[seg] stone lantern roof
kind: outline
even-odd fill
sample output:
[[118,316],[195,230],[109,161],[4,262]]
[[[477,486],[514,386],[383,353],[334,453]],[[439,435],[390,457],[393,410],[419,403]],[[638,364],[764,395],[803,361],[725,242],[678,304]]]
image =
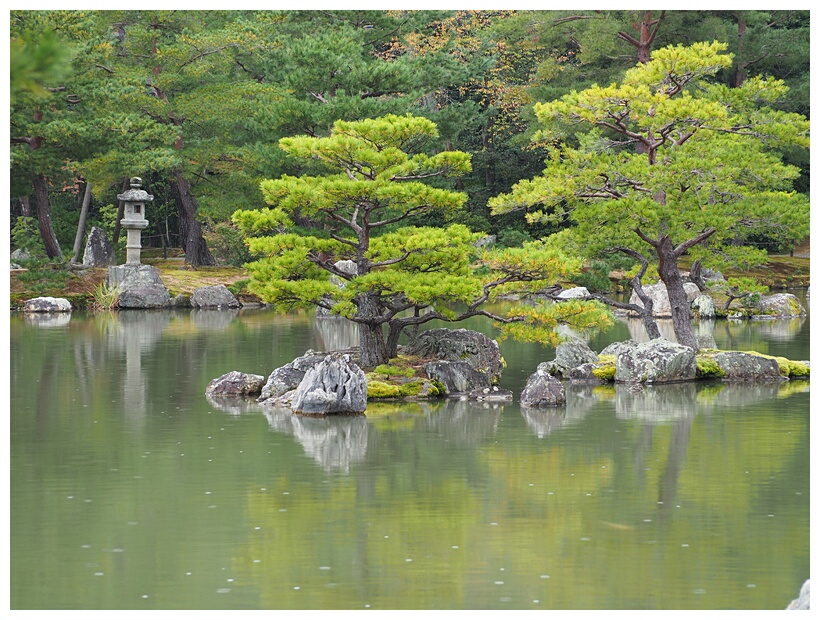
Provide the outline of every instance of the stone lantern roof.
[[130,182],[131,188],[122,193],[117,195],[117,199],[124,202],[144,202],[153,201],[154,197],[141,188],[142,183],[142,179],[138,177],[131,177]]

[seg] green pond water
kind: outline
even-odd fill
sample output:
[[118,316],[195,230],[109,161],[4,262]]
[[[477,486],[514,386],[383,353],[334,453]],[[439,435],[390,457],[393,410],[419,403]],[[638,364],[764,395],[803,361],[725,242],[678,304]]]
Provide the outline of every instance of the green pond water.
[[[204,396],[207,382],[233,369],[265,375],[307,351],[351,345],[352,330],[339,320],[318,320],[310,313],[279,316],[263,309],[236,312],[184,311],[10,318],[10,607],[23,609],[784,609],[809,575],[809,381],[773,385],[683,384],[631,390],[624,386],[568,387],[568,406],[553,410],[521,410],[516,397],[539,362],[555,357],[551,348],[505,341],[500,345],[507,364],[500,384],[516,393],[515,403],[489,406],[461,401],[372,403],[361,417],[306,418],[244,402],[212,402]],[[800,320],[703,324],[720,346],[809,360],[809,317]],[[623,322],[589,340],[593,350],[641,334],[637,324]],[[490,324],[477,320],[464,326],[495,335]]]

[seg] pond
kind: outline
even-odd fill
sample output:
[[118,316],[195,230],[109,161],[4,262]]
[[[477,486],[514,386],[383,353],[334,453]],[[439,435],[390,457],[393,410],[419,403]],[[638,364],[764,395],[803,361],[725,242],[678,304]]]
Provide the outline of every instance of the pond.
[[[500,385],[516,393],[515,403],[489,405],[458,401],[372,403],[361,417],[305,418],[247,403],[227,406],[205,398],[207,382],[233,369],[265,375],[307,351],[350,345],[352,331],[338,320],[318,319],[311,313],[276,315],[266,310],[218,311],[204,310],[35,317],[13,314],[10,320],[10,606],[19,609],[785,609],[809,574],[809,381],[773,385],[683,384],[631,390],[624,386],[571,388],[566,408],[522,412],[516,397],[539,362],[554,359],[552,348],[506,341],[500,345],[507,364]],[[712,331],[718,346],[809,360],[809,317],[800,320],[703,324],[698,329]],[[639,324],[624,321],[589,340],[596,352],[612,341],[641,337]],[[490,324],[476,319],[463,326],[496,336]]]

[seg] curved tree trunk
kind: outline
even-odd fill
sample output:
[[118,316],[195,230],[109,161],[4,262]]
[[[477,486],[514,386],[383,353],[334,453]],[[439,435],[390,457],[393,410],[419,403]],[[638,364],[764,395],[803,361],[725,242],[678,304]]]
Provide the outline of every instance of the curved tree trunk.
[[[379,365],[388,363],[390,358],[385,341],[383,328],[381,322],[378,322],[378,306],[374,299],[368,294],[359,295],[357,316],[359,325],[360,359],[361,366],[368,369]],[[373,319],[371,323],[368,319]]]
[[62,258],[62,253],[51,223],[47,183],[44,176],[41,174],[35,177],[33,182],[35,205],[40,231],[48,258]]
[[678,343],[696,350],[699,348],[698,343],[691,326],[691,314],[690,305],[683,284],[683,279],[678,268],[676,251],[668,237],[664,237],[656,247],[659,262],[658,271],[660,278],[666,286],[671,308],[673,327]]
[[179,217],[180,236],[185,256],[185,262],[193,266],[214,266],[216,262],[207,247],[206,241],[203,236],[201,223],[196,219],[197,207],[196,201],[190,190],[190,184],[179,171],[174,171],[170,180],[171,189],[177,205]]

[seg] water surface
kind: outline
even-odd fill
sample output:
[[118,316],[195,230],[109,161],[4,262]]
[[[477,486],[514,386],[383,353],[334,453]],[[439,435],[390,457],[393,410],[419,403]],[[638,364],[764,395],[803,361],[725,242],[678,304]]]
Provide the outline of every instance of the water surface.
[[[770,385],[686,384],[631,390],[622,386],[572,387],[566,407],[553,410],[522,410],[516,397],[539,362],[554,358],[552,348],[507,342],[500,345],[507,364],[501,385],[517,393],[514,404],[486,405],[457,401],[370,404],[365,416],[316,419],[240,402],[209,401],[203,394],[208,381],[233,369],[265,375],[307,350],[349,345],[353,330],[307,313],[279,316],[266,311],[219,312],[202,310],[43,317],[11,316],[10,449],[10,600],[12,608],[172,609],[784,609],[809,574],[809,382]],[[710,327],[718,346],[809,359],[809,319],[789,321],[718,323]],[[621,322],[609,332],[591,337],[593,348],[640,335],[640,326]],[[477,319],[466,326],[494,335],[491,326]]]

